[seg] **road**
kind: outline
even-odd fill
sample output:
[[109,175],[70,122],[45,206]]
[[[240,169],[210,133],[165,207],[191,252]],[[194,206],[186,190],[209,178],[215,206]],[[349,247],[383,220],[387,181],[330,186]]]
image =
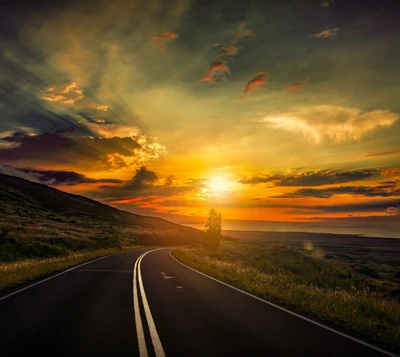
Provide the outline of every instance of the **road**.
[[109,256],[79,267],[10,296],[0,296],[0,353],[2,357],[34,355],[47,356],[162,356],[314,356],[386,356],[383,352],[376,350],[263,302],[187,268],[173,259],[168,252],[172,249],[142,249]]

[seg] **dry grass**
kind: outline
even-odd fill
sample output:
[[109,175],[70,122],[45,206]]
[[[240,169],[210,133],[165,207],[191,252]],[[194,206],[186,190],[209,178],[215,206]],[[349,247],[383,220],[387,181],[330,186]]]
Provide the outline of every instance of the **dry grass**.
[[7,263],[0,263],[0,291],[15,285],[29,281],[39,277],[45,275],[59,271],[99,257],[119,252],[125,250],[139,248],[137,247],[127,247],[122,249],[108,249],[93,251],[73,253],[66,257],[42,259],[33,259],[18,261]]
[[184,263],[209,275],[231,284],[253,294],[313,317],[326,323],[346,330],[388,348],[400,349],[400,304],[395,294],[399,287],[399,268],[376,264],[370,264],[350,259],[345,256],[326,256],[322,251],[301,249],[283,246],[230,241],[223,241],[220,252],[211,252],[199,247],[182,248],[173,252],[174,256]]

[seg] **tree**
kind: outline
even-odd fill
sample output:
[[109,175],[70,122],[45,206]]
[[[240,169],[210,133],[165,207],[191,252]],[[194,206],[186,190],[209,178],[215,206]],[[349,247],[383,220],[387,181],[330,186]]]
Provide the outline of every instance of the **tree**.
[[221,233],[222,227],[222,215],[216,212],[213,207],[209,212],[207,221],[205,225],[207,234],[204,244],[205,247],[213,250],[217,250],[220,244]]

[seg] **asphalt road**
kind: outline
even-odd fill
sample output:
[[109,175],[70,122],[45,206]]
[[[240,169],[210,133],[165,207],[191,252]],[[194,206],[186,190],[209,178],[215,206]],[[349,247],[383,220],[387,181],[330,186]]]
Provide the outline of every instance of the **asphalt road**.
[[1,357],[34,355],[45,356],[174,356],[348,356],[384,356],[385,354],[272,306],[193,271],[175,261],[169,254],[169,249],[154,250],[143,256],[150,249],[143,249],[110,256],[82,266],[8,297],[0,296],[0,353]]

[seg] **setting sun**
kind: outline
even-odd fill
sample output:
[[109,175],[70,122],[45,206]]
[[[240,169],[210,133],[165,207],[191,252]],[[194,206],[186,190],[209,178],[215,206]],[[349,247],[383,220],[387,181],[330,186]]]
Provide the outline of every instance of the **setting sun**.
[[213,178],[208,181],[208,191],[213,194],[224,194],[229,193],[230,190],[232,186],[232,182],[231,182],[224,177],[222,176],[218,176]]

